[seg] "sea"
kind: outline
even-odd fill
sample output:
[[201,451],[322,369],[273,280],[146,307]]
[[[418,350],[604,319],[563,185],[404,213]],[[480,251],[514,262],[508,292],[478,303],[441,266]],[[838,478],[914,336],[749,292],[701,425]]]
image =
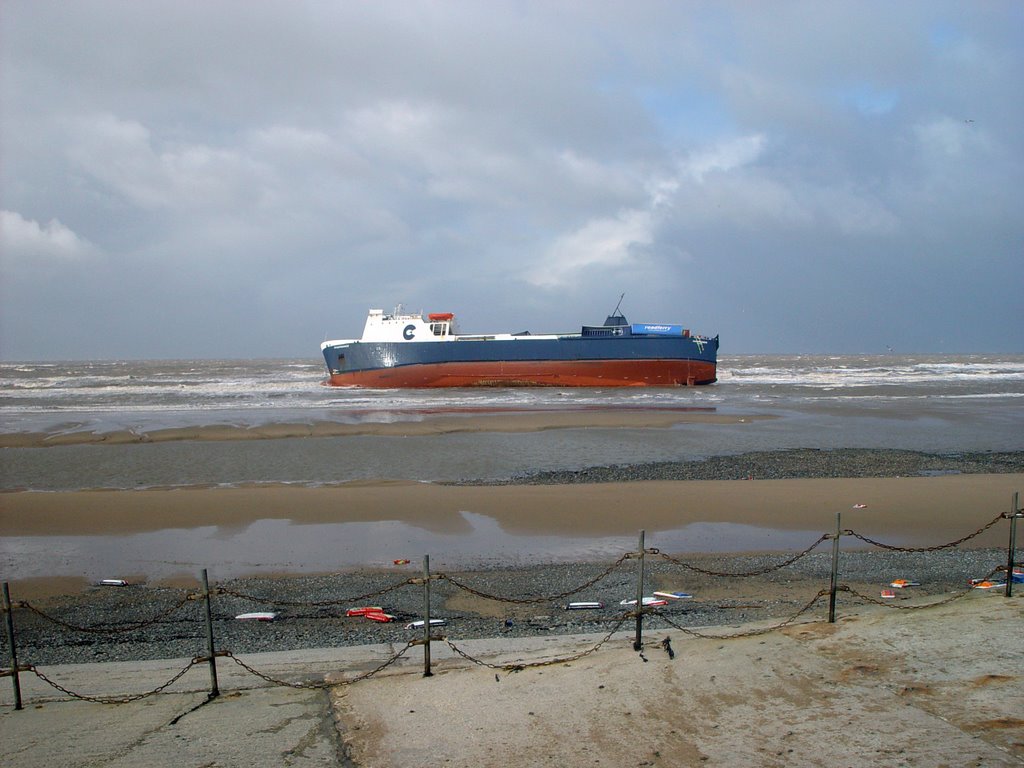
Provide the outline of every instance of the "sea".
[[[90,443],[0,448],[0,491],[7,493],[103,489],[225,487],[277,484],[316,486],[373,480],[450,481],[511,478],[543,470],[570,470],[596,466],[699,459],[711,456],[796,448],[887,448],[939,453],[1024,450],[1024,355],[752,355],[720,356],[717,384],[692,388],[371,390],[325,387],[323,363],[317,359],[52,362],[0,363],[0,439],[30,434],[53,436],[153,431],[198,426],[258,427],[276,424],[371,424],[421,421],[440,414],[465,415],[575,409],[691,409],[723,415],[761,417],[717,423],[689,421],[670,428],[570,428],[517,433],[473,432],[402,436],[374,434],[246,440],[211,439],[117,444]],[[579,546],[550,539],[511,542],[467,509],[476,537],[453,546],[392,520],[389,540],[409,540],[412,552],[442,545],[455,552],[491,549],[521,557],[554,553],[578,555]],[[352,555],[310,555],[299,568],[386,559],[395,549],[376,551],[374,530],[356,536],[349,530]],[[26,567],[46,549],[42,543],[7,540],[0,543],[0,564],[9,570]],[[240,548],[288,535],[267,522],[236,536]],[[89,573],[96,573],[123,542],[93,542]],[[309,527],[294,539],[293,550],[314,549],[320,536]],[[206,539],[198,532],[178,559],[195,563]],[[733,531],[736,547],[747,546],[741,531]],[[260,562],[281,565],[268,551]],[[167,545],[157,540],[142,548],[154,550]],[[62,559],[76,562],[75,546]]]
[[136,432],[199,426],[251,427],[326,422],[348,424],[417,421],[439,414],[470,414],[577,409],[691,408],[726,415],[770,416],[768,420],[730,424],[685,423],[669,429],[568,429],[512,434],[477,432],[401,437],[373,435],[265,440],[212,440],[111,445],[93,444],[0,449],[0,489],[41,491],[275,484],[319,485],[378,479],[445,481],[504,478],[545,470],[677,460],[787,448],[896,448],[938,453],[1024,450],[1024,356],[748,356],[721,357],[717,384],[693,388],[366,390],[325,386],[323,364],[314,360],[230,360],[0,363],[0,435]]

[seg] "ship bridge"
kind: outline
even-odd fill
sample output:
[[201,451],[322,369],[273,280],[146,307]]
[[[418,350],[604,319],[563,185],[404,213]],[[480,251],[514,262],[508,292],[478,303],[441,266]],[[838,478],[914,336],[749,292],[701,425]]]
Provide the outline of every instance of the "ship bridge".
[[454,313],[430,313],[425,320],[422,314],[402,313],[400,306],[394,313],[387,313],[380,309],[370,309],[360,342],[389,342],[398,343],[414,341],[418,342],[445,341],[455,340],[457,333]]

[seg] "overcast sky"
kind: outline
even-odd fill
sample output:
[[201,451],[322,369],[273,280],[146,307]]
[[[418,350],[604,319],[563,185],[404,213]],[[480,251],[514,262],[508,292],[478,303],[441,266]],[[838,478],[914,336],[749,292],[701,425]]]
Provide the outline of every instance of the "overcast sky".
[[455,312],[465,332],[568,331],[602,320],[619,300],[632,322],[675,322],[721,339],[721,353],[1024,352],[1024,2],[720,2],[410,2],[209,2],[3,0],[0,9],[0,356],[6,359],[313,357],[323,339],[359,336],[369,307]]

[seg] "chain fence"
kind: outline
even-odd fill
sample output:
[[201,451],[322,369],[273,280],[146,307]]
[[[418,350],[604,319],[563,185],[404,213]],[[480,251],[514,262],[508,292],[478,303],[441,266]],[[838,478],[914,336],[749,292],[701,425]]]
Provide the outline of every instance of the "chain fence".
[[357,603],[374,598],[383,596],[407,586],[416,583],[417,579],[407,579],[379,589],[362,594],[348,597],[315,601],[311,600],[299,601],[292,601],[280,598],[259,596],[248,594],[224,587],[217,587],[217,593],[230,596],[256,603],[263,604],[271,603],[279,606],[300,607],[329,607]]
[[350,685],[369,679],[373,677],[398,661],[417,643],[411,640],[400,650],[394,653],[378,666],[367,672],[353,677],[340,680],[320,681],[292,682],[277,678],[258,670],[231,652],[225,652],[225,656],[248,673],[273,685],[301,689],[324,689]]
[[89,626],[75,624],[54,616],[27,601],[18,601],[14,606],[23,608],[52,623],[72,631],[90,634],[111,634],[130,633],[159,623],[175,613],[190,601],[197,597],[192,594],[185,594],[179,601],[150,618],[142,621],[122,623],[99,623]]
[[46,675],[34,665],[27,665],[24,669],[33,673],[38,678],[51,687],[71,698],[83,701],[105,704],[125,704],[144,699],[162,692],[182,678],[193,667],[207,660],[196,656],[188,662],[182,669],[165,682],[148,691],[126,696],[107,696],[83,694],[72,690],[55,681]]
[[682,626],[675,621],[668,615],[661,612],[656,612],[653,614],[669,625],[687,635],[704,639],[712,639],[719,640],[758,636],[780,630],[794,623],[802,616],[807,613],[824,597],[829,595],[829,589],[822,589],[794,614],[782,621],[769,626],[754,628],[726,634],[710,633]]
[[669,562],[690,571],[713,577],[723,577],[744,578],[765,575],[772,572],[780,570],[794,564],[808,555],[821,544],[831,538],[831,534],[822,534],[816,541],[800,552],[782,561],[754,570],[737,572],[719,571],[703,568],[663,553],[656,548],[648,549],[647,553],[659,556]]
[[954,548],[980,535],[1001,521],[1008,518],[1007,513],[1001,513],[987,523],[976,530],[951,542],[924,547],[913,547],[899,546],[885,543],[866,536],[849,529],[844,530],[842,534],[854,537],[873,546],[890,551],[905,552],[932,552]]
[[[969,584],[964,588],[954,592],[939,600],[923,603],[904,605],[895,603],[890,600],[878,599],[862,593],[848,585],[839,585],[838,590],[850,595],[863,603],[868,603],[882,606],[886,608],[897,610],[918,610],[927,609],[949,604],[965,597],[976,591],[976,585]],[[978,579],[979,582],[985,582],[1005,570],[1003,566],[997,566],[991,570],[984,576]]]
[[564,591],[550,595],[520,598],[492,594],[472,587],[457,579],[449,574],[437,574],[438,578],[448,581],[454,586],[468,593],[480,598],[497,602],[522,605],[553,602],[578,594],[593,586],[607,577],[623,565],[628,559],[635,557],[635,553],[625,553],[612,564],[596,576],[583,583]]
[[530,662],[513,662],[502,664],[494,664],[473,656],[458,646],[449,638],[443,639],[452,651],[461,657],[477,665],[491,669],[518,672],[526,669],[565,664],[577,661],[594,653],[607,643],[621,628],[628,619],[634,616],[636,612],[627,612],[615,620],[613,628],[595,644],[585,650],[571,655]]
[[[648,620],[648,630],[659,623],[694,638],[728,640],[767,634],[808,618],[813,608],[827,596],[830,602],[829,621],[834,621],[834,606],[840,594],[855,603],[905,610],[922,610],[952,603],[974,592],[981,582],[990,588],[1004,585],[987,581],[1004,573],[1006,595],[1011,597],[1014,580],[1022,576],[1015,558],[1015,522],[1023,516],[1015,493],[1012,512],[1000,514],[971,533],[946,543],[921,547],[910,547],[883,542],[854,530],[841,528],[839,514],[835,534],[825,533],[801,551],[753,569],[730,570],[707,568],[644,545],[643,531],[637,551],[626,552],[600,571],[570,588],[543,595],[518,596],[491,592],[448,573],[429,573],[429,558],[425,556],[423,578],[409,578],[358,594],[328,599],[288,599],[273,595],[256,595],[222,586],[210,586],[204,569],[201,592],[188,592],[145,619],[134,621],[80,623],[62,618],[27,601],[11,601],[8,582],[3,584],[3,605],[9,666],[0,669],[0,677],[12,677],[16,710],[22,708],[19,673],[28,672],[67,698],[103,704],[125,704],[163,693],[199,664],[210,665],[211,698],[219,695],[216,660],[230,659],[238,668],[269,685],[316,690],[356,684],[375,677],[407,657],[413,646],[424,646],[424,676],[431,676],[430,643],[444,643],[455,657],[492,670],[510,672],[577,661],[599,651],[632,619],[637,626],[633,647],[642,657],[644,620]],[[213,617],[230,618],[230,614],[213,612],[213,600],[226,598],[284,607],[332,608],[384,597],[409,587],[422,587],[424,619],[406,624],[406,630],[422,626],[422,638],[408,640],[396,650],[393,640],[388,655],[370,670],[346,676],[339,670],[318,680],[288,680],[268,674],[227,649],[217,648]],[[164,625],[191,601],[203,601],[205,609],[205,632],[194,639],[206,642],[206,654],[195,656],[167,680],[147,691],[119,696],[93,695],[77,691],[40,670],[37,664],[19,664],[14,617],[16,608],[67,631],[96,636],[123,635]],[[625,610],[611,616],[601,614],[583,623],[606,628],[582,651],[552,658],[501,663],[475,656],[449,635],[433,632],[449,619],[432,619],[430,582],[448,583],[455,594],[464,593],[479,599],[514,606],[553,604],[591,590],[620,571],[630,560],[637,563],[635,600],[622,600]],[[712,579],[745,579],[772,574],[795,565],[828,540],[833,546],[830,586],[821,589],[789,615],[775,622],[722,633],[685,624],[689,594],[658,592],[652,597],[646,597],[645,561],[649,556],[666,568],[675,568]],[[986,576],[934,601],[896,604],[883,591],[881,600],[839,581],[838,567],[840,539],[845,535],[887,552],[927,553],[956,548],[996,526],[1002,519],[1011,522],[1007,564],[993,568]],[[378,606],[364,606],[345,612],[379,613],[373,620],[388,624],[399,618]],[[605,609],[604,602],[580,602],[576,607]],[[317,614],[306,618],[331,620],[338,617]],[[661,642],[673,657],[668,637]],[[738,607],[757,607],[757,602]],[[621,589],[624,577],[616,583]]]

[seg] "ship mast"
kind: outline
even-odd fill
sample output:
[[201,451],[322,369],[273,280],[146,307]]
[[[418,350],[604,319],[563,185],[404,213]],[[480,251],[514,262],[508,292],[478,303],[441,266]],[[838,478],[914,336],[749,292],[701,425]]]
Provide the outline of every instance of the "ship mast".
[[625,294],[622,293],[618,302],[611,316],[618,316],[619,314],[620,306]]

